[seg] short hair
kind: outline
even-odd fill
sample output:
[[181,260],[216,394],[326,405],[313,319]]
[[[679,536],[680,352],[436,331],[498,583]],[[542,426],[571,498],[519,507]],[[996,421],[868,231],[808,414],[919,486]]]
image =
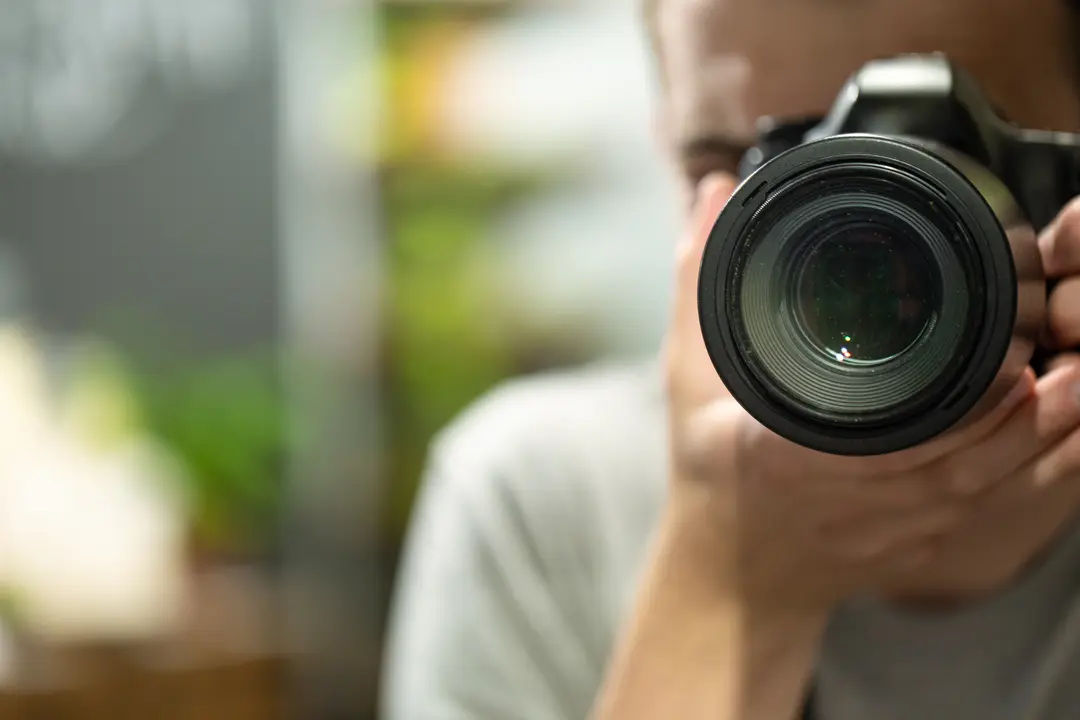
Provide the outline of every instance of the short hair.
[[[647,40],[655,56],[659,57],[661,53],[661,40],[659,26],[660,3],[664,0],[642,0],[641,13]],[[1074,53],[1074,70],[1078,78],[1080,78],[1080,0],[1063,0],[1066,7],[1074,13],[1076,22],[1072,23],[1071,32],[1076,49]]]

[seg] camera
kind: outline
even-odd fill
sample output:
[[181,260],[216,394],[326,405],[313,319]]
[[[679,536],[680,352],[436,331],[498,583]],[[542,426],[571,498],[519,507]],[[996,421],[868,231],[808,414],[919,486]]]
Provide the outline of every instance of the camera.
[[976,419],[1000,401],[1034,359],[1045,322],[1047,288],[1035,237],[1080,190],[1080,135],[1019,128],[999,114],[971,78],[942,55],[910,55],[870,61],[850,77],[826,116],[769,122],[743,161],[740,184],[711,229],[702,258],[697,294],[702,337],[716,370],[736,401],[763,425],[795,443],[836,455],[881,455],[914,446]]

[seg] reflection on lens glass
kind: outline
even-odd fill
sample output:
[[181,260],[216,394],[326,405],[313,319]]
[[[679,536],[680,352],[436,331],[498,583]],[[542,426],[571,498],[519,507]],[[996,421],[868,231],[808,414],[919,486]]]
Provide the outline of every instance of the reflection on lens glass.
[[812,247],[805,257],[795,288],[795,300],[802,329],[817,349],[839,362],[872,363],[885,361],[903,352],[918,339],[933,316],[936,297],[934,275],[924,255],[915,244],[877,224],[863,223],[836,228]]
[[772,398],[797,412],[828,422],[864,426],[909,412],[949,383],[971,343],[967,331],[972,284],[957,249],[965,239],[957,235],[956,224],[944,207],[896,182],[892,175],[880,180],[862,166],[857,171],[842,168],[829,171],[854,173],[824,182],[821,176],[771,196],[755,213],[738,248],[742,254],[728,276],[735,292],[728,291],[724,310],[749,371]]

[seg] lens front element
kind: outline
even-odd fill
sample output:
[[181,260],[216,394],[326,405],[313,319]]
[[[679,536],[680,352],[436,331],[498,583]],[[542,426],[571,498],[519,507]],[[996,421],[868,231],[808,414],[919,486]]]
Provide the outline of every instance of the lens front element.
[[942,375],[963,358],[971,295],[974,290],[951,220],[920,191],[917,180],[892,169],[870,166],[851,166],[785,186],[762,206],[748,226],[731,269],[729,319],[745,353],[750,371],[778,400],[808,416],[835,423],[866,425],[913,411],[947,379]]
[[940,295],[939,278],[918,239],[909,232],[897,232],[895,225],[861,212],[849,212],[821,230],[820,237],[810,241],[802,266],[792,286],[795,296],[792,303],[807,339],[827,357],[841,363],[866,364],[887,362],[912,347],[928,328],[936,312]]

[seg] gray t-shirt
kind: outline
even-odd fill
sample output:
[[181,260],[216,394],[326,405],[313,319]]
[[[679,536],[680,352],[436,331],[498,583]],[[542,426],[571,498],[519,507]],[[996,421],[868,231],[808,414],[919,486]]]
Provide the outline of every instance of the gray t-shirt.
[[[428,474],[417,507],[400,576],[387,650],[383,702],[384,720],[584,720],[589,712],[622,619],[629,610],[652,530],[664,499],[666,460],[664,402],[658,375],[647,366],[604,366],[516,381],[489,394],[444,431],[433,446]],[[819,720],[1074,720],[1080,717],[1080,530],[1067,533],[1050,555],[1019,584],[991,600],[958,613],[931,617],[906,614],[869,601],[854,602],[837,611],[829,627],[817,670],[814,709]]]

